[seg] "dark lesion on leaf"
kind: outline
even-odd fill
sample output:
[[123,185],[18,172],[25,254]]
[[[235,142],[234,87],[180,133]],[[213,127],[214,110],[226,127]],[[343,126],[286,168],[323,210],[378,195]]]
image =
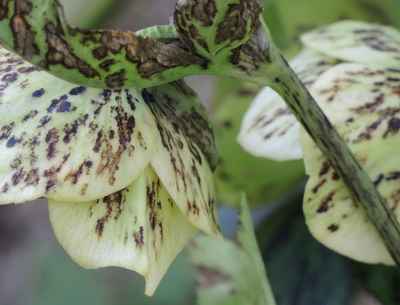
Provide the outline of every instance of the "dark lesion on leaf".
[[[42,7],[27,0],[18,0],[12,1],[0,0],[0,19],[10,18],[10,26],[14,42],[8,42],[18,54],[47,70],[54,70],[51,66],[60,65],[69,70],[74,70],[101,86],[113,88],[122,87],[126,85],[123,69],[127,70],[126,74],[131,86],[135,80],[148,79],[156,75],[161,79],[163,72],[170,68],[185,67],[196,65],[203,67],[207,65],[204,59],[189,52],[180,44],[163,44],[150,37],[141,37],[132,32],[115,30],[85,30],[69,26],[64,19],[61,5],[55,0],[49,2],[47,11],[41,11],[43,18],[40,22],[34,22],[32,18]],[[88,48],[90,44],[92,51],[80,55],[79,48]],[[12,5],[14,5],[13,16],[9,16],[9,12]],[[98,61],[95,67],[90,64],[93,60]],[[36,34],[40,31],[44,31],[44,36]],[[41,49],[37,46],[42,44],[47,47]],[[119,52],[124,52],[124,56],[120,56]],[[56,72],[62,77],[62,72]]]
[[29,59],[36,55],[40,55],[40,50],[35,40],[35,32],[31,28],[29,24],[26,20],[27,15],[29,15],[33,9],[33,5],[31,2],[23,0],[9,1],[5,1],[3,0],[0,6],[0,12],[8,12],[8,8],[11,2],[15,4],[14,13],[10,20],[10,27],[14,37],[14,47],[17,52],[24,57]]
[[92,78],[100,76],[99,72],[92,68],[89,64],[82,60],[76,55],[71,51],[67,41],[63,38],[65,34],[60,20],[58,20],[59,24],[55,25],[54,23],[50,21],[46,24],[45,29],[46,34],[47,38],[48,50],[46,56],[46,69],[49,69],[50,66],[59,64],[63,66],[68,69],[76,69],[85,76],[89,78]]
[[[230,4],[222,20],[218,25],[215,43],[220,44],[226,41],[234,42],[236,40],[240,40],[244,38],[248,33],[248,28],[253,29],[258,19],[258,16],[261,12],[261,8],[257,1],[251,0],[243,0],[238,4]],[[250,25],[246,24],[249,22],[253,23]]]
[[260,70],[260,64],[265,64],[272,63],[272,60],[270,52],[271,45],[270,41],[266,38],[264,33],[262,27],[261,23],[257,20],[254,27],[254,30],[248,41],[242,45],[232,50],[229,59],[230,63],[238,69],[244,73],[250,75],[259,70]]
[[[212,26],[213,22],[213,18],[214,19],[217,12],[217,9],[215,4],[215,0],[204,0],[202,1],[197,1],[198,5],[197,6],[193,6],[190,12],[191,13],[191,17],[201,22],[203,26],[208,27]],[[185,9],[184,5],[181,9]]]

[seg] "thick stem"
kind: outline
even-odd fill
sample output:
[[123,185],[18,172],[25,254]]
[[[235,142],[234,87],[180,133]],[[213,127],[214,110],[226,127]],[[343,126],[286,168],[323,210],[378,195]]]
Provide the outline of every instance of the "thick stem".
[[270,35],[267,28],[260,26],[255,31],[248,44],[243,46],[230,60],[231,68],[219,66],[212,71],[215,75],[232,77],[238,79],[251,82],[270,87],[280,94],[292,112],[309,134],[335,170],[343,180],[354,200],[361,205],[369,219],[375,226],[397,266],[400,270],[400,224],[388,207],[386,201],[380,194],[367,174],[360,165],[346,144],[315,101],[282,56],[279,50],[270,39]]
[[274,79],[275,85],[268,84],[283,97],[291,111],[313,139],[335,170],[343,180],[350,193],[356,202],[360,203],[370,221],[372,222],[384,241],[386,246],[397,266],[400,270],[400,225],[393,213],[390,210],[385,200],[378,191],[369,177],[360,165],[346,144],[337,132],[323,112],[282,56],[278,56],[274,59],[274,63],[280,68]]

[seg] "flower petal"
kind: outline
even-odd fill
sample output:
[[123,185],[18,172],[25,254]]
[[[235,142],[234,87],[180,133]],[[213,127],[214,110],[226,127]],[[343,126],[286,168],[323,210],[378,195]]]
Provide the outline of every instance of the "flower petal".
[[[155,87],[148,90],[143,88],[142,94],[147,103],[152,110],[157,122],[159,141],[156,152],[150,162],[171,196],[187,219],[190,223],[209,234],[219,235],[219,230],[216,212],[216,199],[212,173],[208,162],[199,146],[191,138],[185,130],[185,121],[175,109],[195,109],[198,100],[191,98],[175,100],[166,96],[166,89]],[[204,134],[207,136],[207,130],[199,131],[198,137]]]
[[[387,201],[390,208],[400,221],[400,188],[399,184],[400,174],[400,156],[392,150],[398,146],[400,139],[400,107],[400,70],[388,69],[360,64],[341,64],[330,69],[319,78],[312,87],[311,92],[319,104],[369,175],[382,195]],[[344,184],[306,133],[302,132],[302,145],[306,170],[310,177],[306,187],[303,206],[307,223],[312,234],[322,243],[328,247],[342,254],[363,262],[393,264],[393,261],[374,227],[367,218],[359,203],[353,201]]]
[[166,85],[158,86],[154,93],[159,97],[157,98],[166,100],[161,104],[169,109],[164,110],[169,117],[174,117],[175,122],[186,137],[195,143],[199,147],[206,158],[211,168],[215,169],[218,159],[218,155],[215,136],[212,124],[204,108],[195,92],[182,80],[179,80]]
[[[302,155],[299,140],[299,131],[300,125],[283,100],[278,94],[269,87],[264,87],[256,97],[243,118],[241,129],[238,137],[238,141],[241,146],[252,155],[266,158],[278,161],[301,159]],[[337,60],[323,55],[310,49],[305,49],[291,60],[290,64],[296,73],[306,86],[311,86],[320,74],[338,62]]]
[[179,209],[170,197],[151,166],[148,166],[133,184],[120,191],[95,201],[77,203],[49,201],[50,220],[58,240],[74,261],[86,268],[96,268],[110,266],[118,266],[134,270],[146,277],[146,295],[152,295],[171,262],[198,230],[186,221]]
[[392,27],[368,23],[360,21],[347,20],[337,22],[330,25],[313,30],[301,36],[301,41],[308,47],[330,56],[346,61],[361,63],[377,64],[385,67],[400,68],[400,32]]
[[138,176],[147,165],[153,153],[156,139],[155,124],[151,113],[136,90],[102,90],[77,86],[58,79],[45,72],[40,71],[17,56],[0,48],[0,203],[22,202],[42,197],[68,201],[85,201],[103,197],[128,185]]
[[268,87],[264,87],[260,92],[244,116],[238,138],[239,144],[247,151],[251,154],[258,157],[262,157],[278,161],[301,159],[302,154],[299,142],[299,124],[280,96],[275,91]]

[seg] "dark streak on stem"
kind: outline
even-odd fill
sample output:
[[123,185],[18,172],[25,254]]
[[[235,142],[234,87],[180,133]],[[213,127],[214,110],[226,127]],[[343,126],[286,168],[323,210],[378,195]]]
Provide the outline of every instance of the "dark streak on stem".
[[317,145],[337,173],[343,180],[353,199],[362,206],[367,216],[379,233],[399,270],[400,268],[400,225],[394,215],[390,210],[385,200],[377,190],[370,178],[360,165],[346,144],[310,94],[290,67],[270,38],[269,30],[260,21],[248,42],[241,47],[233,51],[230,62],[231,68],[216,65],[213,70],[214,74],[223,77],[229,75],[237,79],[257,83],[263,86],[269,86],[282,96],[289,108]]
[[269,83],[269,85],[282,96],[293,113],[310,135],[338,174],[344,180],[345,184],[355,201],[361,204],[366,214],[377,230],[384,241],[398,268],[400,269],[400,226],[395,216],[389,209],[385,200],[377,190],[367,173],[363,169],[355,157],[307,90],[281,55],[273,57],[273,62],[279,69],[275,78],[275,83]]

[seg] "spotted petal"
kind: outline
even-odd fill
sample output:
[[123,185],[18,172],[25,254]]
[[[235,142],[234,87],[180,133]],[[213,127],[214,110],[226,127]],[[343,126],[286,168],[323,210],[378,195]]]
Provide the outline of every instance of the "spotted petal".
[[0,49],[0,203],[21,202],[42,197],[68,201],[85,201],[100,198],[125,187],[134,181],[147,165],[153,154],[156,137],[155,133],[156,127],[151,113],[136,90],[104,90],[81,87],[65,82],[39,70],[15,55]]
[[[148,90],[143,89],[143,96],[149,106],[152,110],[156,119],[158,131],[158,143],[156,151],[150,162],[161,181],[165,186],[169,193],[189,222],[209,234],[218,235],[219,233],[218,222],[216,214],[216,207],[215,192],[212,173],[207,159],[201,149],[196,143],[196,139],[192,140],[193,136],[198,137],[204,136],[208,137],[208,130],[199,130],[197,135],[193,135],[185,129],[189,127],[182,116],[182,112],[177,112],[173,109],[195,109],[197,100],[192,98],[180,99],[170,98],[174,95],[160,87],[155,87]],[[183,104],[191,102],[194,108]]]
[[400,68],[400,32],[392,27],[367,23],[360,21],[345,20],[337,22],[327,26],[316,29],[302,35],[301,40],[303,44],[324,54],[343,60],[357,63],[378,64],[385,67]]
[[86,268],[96,268],[110,266],[118,266],[134,270],[146,277],[146,295],[152,295],[171,262],[198,230],[186,221],[181,213],[152,168],[148,166],[133,184],[122,190],[98,200],[78,203],[54,201],[49,201],[50,220],[57,238],[63,247],[76,262]]
[[[387,201],[390,208],[400,222],[400,158],[396,150],[400,141],[400,70],[387,69],[371,65],[355,64],[340,64],[324,73],[312,86],[311,92],[366,171],[382,195]],[[363,262],[393,264],[392,259],[375,229],[366,216],[358,202],[353,201],[343,182],[331,167],[327,161],[306,133],[302,132],[302,145],[306,170],[310,177],[306,187],[303,206],[307,223],[312,234],[320,241],[328,247],[342,254]]]
[[[239,144],[246,150],[253,155],[279,161],[288,160],[301,159],[302,155],[299,140],[299,131],[300,125],[283,100],[278,94],[269,87],[264,87],[257,96],[245,115],[243,119],[238,139]],[[310,49],[305,49],[290,61],[290,65],[306,86],[310,87],[320,74],[338,62],[337,60],[323,55]]]

